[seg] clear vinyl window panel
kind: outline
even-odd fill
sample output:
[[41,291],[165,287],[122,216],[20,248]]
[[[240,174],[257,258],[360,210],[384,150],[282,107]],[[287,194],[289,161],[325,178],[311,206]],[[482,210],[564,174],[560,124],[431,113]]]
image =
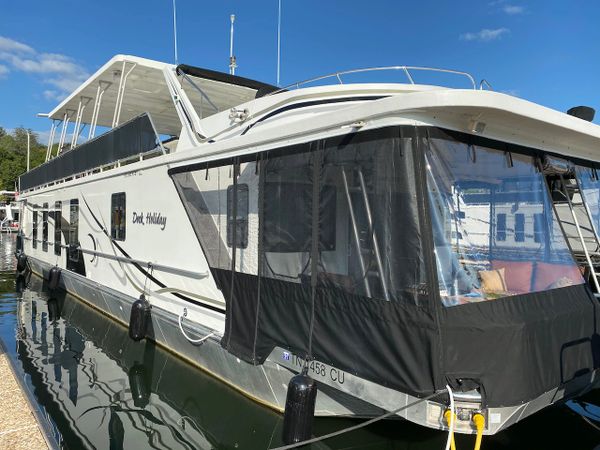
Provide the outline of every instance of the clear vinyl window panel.
[[245,249],[248,247],[248,219],[249,197],[249,191],[248,184],[244,183],[239,183],[236,185],[232,185],[227,188],[227,246]]
[[[324,296],[326,292],[372,299],[420,304],[427,291],[413,160],[413,139],[399,137],[398,130],[389,130],[376,136],[335,139],[274,150],[261,155],[247,155],[247,162],[224,161],[222,166],[196,166],[190,170],[172,175],[211,268],[222,277],[224,271],[234,271],[267,279],[261,286],[266,289],[289,289],[297,295],[312,296],[311,286],[317,287]],[[226,286],[232,278],[231,273],[221,285]]]
[[440,296],[445,307],[558,288],[584,282],[580,271],[573,259],[554,213],[543,175],[537,170],[533,157],[507,153],[492,149],[444,139],[430,139],[427,154],[427,180]]
[[[173,176],[193,226],[207,259],[209,266],[214,269],[231,270],[234,260],[236,271],[258,275],[258,175],[256,162],[239,163],[237,169],[233,163],[215,167],[207,167],[176,174]],[[236,213],[237,217],[234,221],[234,196],[237,200]]]

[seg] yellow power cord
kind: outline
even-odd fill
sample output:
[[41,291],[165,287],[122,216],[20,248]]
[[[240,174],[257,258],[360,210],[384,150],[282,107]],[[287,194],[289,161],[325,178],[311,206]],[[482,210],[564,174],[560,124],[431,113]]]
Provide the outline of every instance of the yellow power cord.
[[[452,413],[450,409],[449,409],[445,411],[444,416],[444,417],[446,421],[449,428],[450,424]],[[451,450],[456,450],[456,447],[454,437],[454,433],[452,429],[451,440]],[[456,414],[454,414],[453,421],[454,425],[455,424],[457,419]]]
[[477,432],[475,443],[474,450],[480,450],[482,440],[482,436],[485,423],[485,419],[482,413],[475,413],[472,418],[472,420],[476,428]]

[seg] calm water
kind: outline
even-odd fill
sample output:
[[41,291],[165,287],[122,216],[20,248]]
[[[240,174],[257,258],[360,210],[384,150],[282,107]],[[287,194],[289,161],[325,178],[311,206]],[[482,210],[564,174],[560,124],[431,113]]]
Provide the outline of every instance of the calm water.
[[[16,293],[14,271],[14,236],[0,235],[0,336],[16,369],[22,376],[47,420],[49,430],[64,448],[72,449],[266,449],[281,445],[282,416],[256,404],[219,382],[148,342],[133,343],[128,337],[126,329],[67,294],[50,298],[39,278],[32,276],[24,292]],[[482,449],[546,448],[593,449],[600,443],[600,433],[564,406],[556,406],[524,421],[495,436],[484,437]],[[446,434],[397,420],[384,422],[313,445],[313,449],[444,449]],[[358,423],[352,420],[316,419],[314,429],[315,435],[321,435]],[[457,447],[461,450],[473,448],[473,437],[458,436]],[[586,400],[600,404],[600,395],[594,392]]]

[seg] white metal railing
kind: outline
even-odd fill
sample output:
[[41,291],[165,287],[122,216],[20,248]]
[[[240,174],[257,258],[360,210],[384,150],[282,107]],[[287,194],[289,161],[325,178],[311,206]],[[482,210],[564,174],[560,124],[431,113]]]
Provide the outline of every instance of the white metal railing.
[[[342,78],[343,76],[352,74],[383,71],[400,71],[404,73],[410,84],[416,84],[410,71],[424,71],[431,72],[452,74],[465,77],[468,79],[474,90],[477,90],[477,84],[473,76],[466,72],[448,69],[414,66],[385,66],[381,67],[375,67],[356,69],[341,71],[301,81],[293,83],[269,94],[271,95],[302,86],[329,78],[336,78],[339,84],[344,84]],[[484,83],[491,87],[487,81]]]

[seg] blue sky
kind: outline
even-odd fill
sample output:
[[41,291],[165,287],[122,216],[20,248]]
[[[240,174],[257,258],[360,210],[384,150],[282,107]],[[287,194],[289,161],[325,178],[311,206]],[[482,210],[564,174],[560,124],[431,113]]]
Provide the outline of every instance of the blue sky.
[[[600,110],[600,1],[524,1],[500,0],[478,1],[395,1],[387,0],[355,1],[282,0],[282,42],[281,85],[338,70],[381,65],[413,65],[449,68],[470,72],[478,80],[484,77],[498,90],[563,111],[574,105],[585,104]],[[36,112],[49,112],[62,97],[118,52],[173,62],[172,0],[55,0],[51,1],[4,1],[0,18],[0,126],[11,128],[21,125],[42,131],[49,129],[49,121],[35,117]],[[235,51],[239,66],[237,74],[276,84],[277,0],[222,0],[218,2],[177,0],[179,53],[179,62],[227,72],[229,44],[229,14],[237,14]],[[435,79],[416,77],[416,81],[433,82]]]

